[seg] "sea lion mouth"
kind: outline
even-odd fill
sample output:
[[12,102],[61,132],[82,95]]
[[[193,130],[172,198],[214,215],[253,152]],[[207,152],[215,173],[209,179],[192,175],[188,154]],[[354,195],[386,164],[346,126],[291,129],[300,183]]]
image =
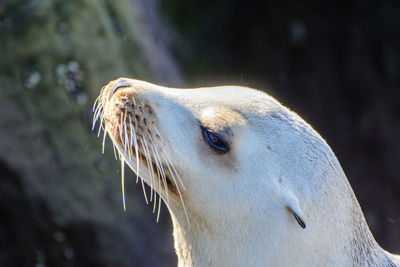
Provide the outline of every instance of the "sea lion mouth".
[[[150,187],[150,202],[154,201],[154,211],[157,194],[152,194],[155,192],[160,194],[168,204],[170,196],[181,201],[184,207],[181,191],[184,187],[177,171],[172,163],[171,159],[167,152],[167,146],[157,127],[157,118],[153,109],[148,101],[136,96],[137,91],[125,80],[119,79],[118,81],[111,82],[102,89],[99,96],[94,105],[93,130],[95,127],[96,121],[100,121],[99,135],[102,129],[104,133],[103,140],[103,154],[104,152],[104,142],[108,133],[113,143],[115,156],[121,160],[122,176],[122,183],[124,183],[124,167],[126,162],[137,175],[137,179],[141,181],[146,202],[149,203],[143,182],[143,178]],[[124,188],[123,190],[123,202],[125,207]],[[147,172],[140,171],[143,167]]]

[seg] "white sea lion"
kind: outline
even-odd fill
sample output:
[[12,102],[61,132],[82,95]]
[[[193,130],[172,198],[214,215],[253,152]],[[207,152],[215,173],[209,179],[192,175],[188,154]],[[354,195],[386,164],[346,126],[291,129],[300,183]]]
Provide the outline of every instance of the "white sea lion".
[[156,203],[157,198],[153,191],[157,192],[165,202],[171,214],[175,246],[179,266],[395,266],[400,263],[399,257],[388,253],[377,244],[368,227],[356,198],[340,165],[331,149],[315,130],[297,115],[263,92],[241,86],[227,86],[187,89],[168,88],[137,80],[122,78],[111,82],[103,88],[95,106],[94,121],[101,121],[101,128],[110,136],[117,150],[123,166],[126,162],[152,189],[150,195],[145,197]]

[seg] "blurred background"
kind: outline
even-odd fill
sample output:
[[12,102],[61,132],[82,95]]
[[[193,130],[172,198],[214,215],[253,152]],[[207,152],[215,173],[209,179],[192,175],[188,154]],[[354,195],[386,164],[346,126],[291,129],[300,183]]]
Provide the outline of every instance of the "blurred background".
[[127,212],[122,209],[119,162],[115,161],[109,140],[104,155],[96,132],[91,131],[92,105],[102,86],[110,80],[124,76],[176,87],[193,87],[209,85],[235,84],[254,87],[264,90],[294,110],[314,127],[329,143],[342,165],[363,209],[370,227],[378,242],[388,251],[400,253],[400,110],[400,0],[366,1],[299,1],[263,0],[256,1],[114,0],[0,0],[0,266],[176,266],[171,224],[165,205],[158,224],[150,206],[146,206],[140,186],[135,184],[135,177],[132,173],[126,180]]

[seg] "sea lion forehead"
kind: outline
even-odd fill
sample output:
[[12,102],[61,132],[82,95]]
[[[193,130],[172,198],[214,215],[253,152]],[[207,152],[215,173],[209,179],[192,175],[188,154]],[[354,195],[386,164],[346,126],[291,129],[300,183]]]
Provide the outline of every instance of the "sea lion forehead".
[[203,109],[200,114],[199,117],[200,122],[203,126],[216,131],[220,130],[224,130],[232,127],[246,125],[247,123],[244,117],[240,114],[234,110],[228,107],[220,106],[211,106]]

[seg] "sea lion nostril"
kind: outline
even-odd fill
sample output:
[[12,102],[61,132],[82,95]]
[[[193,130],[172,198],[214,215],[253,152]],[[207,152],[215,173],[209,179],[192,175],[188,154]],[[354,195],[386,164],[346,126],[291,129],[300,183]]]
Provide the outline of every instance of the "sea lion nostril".
[[126,80],[122,79],[118,79],[115,83],[112,90],[110,97],[120,88],[130,87],[130,85]]

